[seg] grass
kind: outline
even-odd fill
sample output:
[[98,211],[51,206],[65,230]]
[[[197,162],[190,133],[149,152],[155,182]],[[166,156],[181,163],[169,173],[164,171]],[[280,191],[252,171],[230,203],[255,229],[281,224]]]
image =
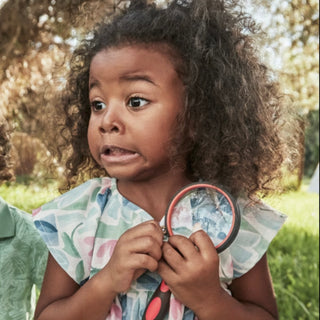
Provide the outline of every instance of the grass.
[[274,284],[278,305],[281,320],[319,319],[319,195],[314,193],[307,193],[306,183],[304,184],[299,192],[292,191],[278,197],[267,199],[267,202],[275,208],[288,215],[288,219],[284,226],[271,244],[268,254],[269,264]]
[[[319,195],[314,193],[307,193],[307,183],[305,182],[300,191],[291,191],[283,195],[266,199],[267,203],[288,216],[288,220],[270,245],[268,256],[269,264],[272,276],[279,309],[280,320],[304,320],[319,319]],[[33,185],[24,185],[15,183],[0,186],[0,196],[13,205],[23,209],[28,212],[46,202],[52,199],[58,195],[56,184],[50,183],[46,187]]]
[[43,204],[53,199],[59,195],[56,183],[50,183],[45,186],[40,186],[36,184],[30,184],[8,183],[0,186],[0,196],[4,199],[9,203],[27,212],[31,213],[31,210],[37,208]]

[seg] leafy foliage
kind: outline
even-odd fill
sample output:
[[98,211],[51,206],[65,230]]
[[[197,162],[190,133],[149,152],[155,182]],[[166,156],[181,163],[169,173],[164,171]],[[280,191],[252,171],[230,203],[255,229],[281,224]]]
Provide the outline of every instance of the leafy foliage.
[[[37,154],[26,156],[27,148],[20,154],[22,145],[29,145],[27,141],[38,139],[48,150],[55,141],[53,133],[48,128],[54,128],[55,120],[53,116],[59,93],[64,84],[65,75],[68,70],[68,62],[75,43],[80,36],[87,33],[88,28],[112,11],[115,3],[120,1],[94,1],[86,2],[82,0],[73,0],[59,1],[51,0],[39,1],[17,0],[15,1],[7,1],[0,10],[0,35],[1,39],[0,46],[0,67],[3,71],[0,75],[0,92],[1,96],[0,109],[16,132],[23,134],[24,139],[12,140],[15,152],[21,159],[15,159],[17,174],[30,174],[34,172],[33,168],[44,169],[42,154],[38,154],[38,149],[28,150]],[[32,156],[34,160],[43,162],[40,166],[33,163]],[[15,144],[16,140],[19,144]]]
[[0,107],[10,122],[14,124],[17,130],[41,138],[49,144],[51,134],[45,131],[55,104],[55,98],[63,84],[65,74],[68,67],[67,61],[74,45],[75,38],[87,29],[92,21],[85,12],[97,12],[97,20],[110,9],[110,1],[90,1],[90,6],[82,0],[57,1],[53,0],[39,1],[16,0],[18,1],[7,1],[0,11],[0,33],[1,37],[0,50],[0,67],[4,72],[0,73],[1,84],[0,89],[2,99]]
[[[319,2],[316,0],[308,0],[304,1],[296,0],[271,1],[267,0],[252,0],[256,7],[261,12],[262,17],[268,12],[268,18],[263,20],[263,27],[269,37],[266,37],[263,45],[266,49],[271,48],[281,59],[280,65],[281,71],[280,79],[286,92],[291,95],[294,103],[305,113],[313,109],[318,109],[319,97],[319,73],[318,75],[319,63]],[[270,62],[274,67],[274,55]]]
[[316,167],[319,162],[319,110],[311,110],[307,115],[307,121],[305,141],[305,163],[304,170],[306,176],[311,177]]

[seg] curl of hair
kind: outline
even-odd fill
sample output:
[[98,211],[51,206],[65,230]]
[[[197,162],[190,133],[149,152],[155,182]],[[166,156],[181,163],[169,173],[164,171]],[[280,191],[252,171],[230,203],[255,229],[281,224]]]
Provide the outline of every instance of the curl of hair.
[[73,56],[67,90],[62,102],[66,119],[61,132],[66,142],[59,148],[62,156],[71,145],[66,163],[68,187],[74,185],[79,177],[95,177],[107,174],[95,162],[90,154],[87,141],[87,131],[90,114],[88,91],[89,69],[92,58],[100,51],[113,47],[132,45],[143,45],[155,50],[162,50],[166,47],[166,52],[173,63],[179,76],[185,87],[185,107],[179,116],[172,138],[173,145],[170,149],[173,165],[181,165],[180,159],[182,154],[187,158],[186,171],[192,180],[201,179],[221,184],[235,194],[253,195],[259,192],[266,194],[273,188],[272,182],[279,176],[282,164],[295,152],[294,144],[288,142],[283,136],[284,124],[290,127],[290,118],[278,85],[268,68],[259,60],[253,36],[259,31],[253,20],[242,11],[237,0],[174,0],[165,8],[141,1],[116,15],[111,21],[105,21],[98,25],[89,39],[84,40]]

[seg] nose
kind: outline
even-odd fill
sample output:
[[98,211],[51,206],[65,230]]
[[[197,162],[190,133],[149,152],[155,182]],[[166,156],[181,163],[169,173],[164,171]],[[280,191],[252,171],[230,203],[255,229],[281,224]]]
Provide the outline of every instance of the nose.
[[99,128],[100,133],[104,134],[107,133],[119,133],[123,132],[124,128],[124,125],[123,120],[121,114],[121,108],[119,105],[115,104],[109,104],[107,109],[106,109],[104,114],[102,116]]

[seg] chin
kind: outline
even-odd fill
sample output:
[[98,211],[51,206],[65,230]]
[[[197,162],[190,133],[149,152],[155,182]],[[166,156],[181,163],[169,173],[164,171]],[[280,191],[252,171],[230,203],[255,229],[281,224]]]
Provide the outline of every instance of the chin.
[[127,173],[119,172],[118,172],[110,170],[111,171],[107,171],[110,177],[113,178],[114,178],[120,181],[135,182],[140,182],[148,180],[153,178],[154,176],[154,174],[149,172],[134,172],[130,173],[126,172]]

